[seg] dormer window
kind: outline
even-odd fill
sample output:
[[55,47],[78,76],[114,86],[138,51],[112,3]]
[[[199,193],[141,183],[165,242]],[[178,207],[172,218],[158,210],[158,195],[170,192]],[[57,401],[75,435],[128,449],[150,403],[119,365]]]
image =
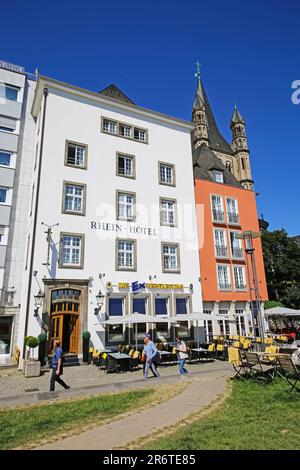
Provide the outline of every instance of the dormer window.
[[223,183],[224,182],[223,177],[223,172],[221,171],[213,170],[212,174],[213,174],[214,181],[219,183]]

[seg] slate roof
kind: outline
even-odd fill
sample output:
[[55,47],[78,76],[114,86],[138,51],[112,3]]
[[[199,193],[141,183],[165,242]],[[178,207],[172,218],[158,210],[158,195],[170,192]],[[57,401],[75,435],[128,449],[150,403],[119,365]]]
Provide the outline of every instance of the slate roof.
[[132,100],[123,93],[118,87],[113,84],[110,85],[101,91],[99,93],[117,100],[123,101],[131,104],[135,104]]
[[202,103],[204,99],[204,105],[205,105],[208,124],[208,134],[211,148],[222,153],[233,155],[233,151],[230,144],[226,140],[222,135],[219,130],[215,119],[209,102],[202,82],[199,78],[198,80],[197,87],[193,109],[202,109]]
[[245,122],[243,118],[238,110],[236,106],[235,107],[234,112],[231,121],[231,126],[238,123],[245,124]]
[[205,105],[204,101],[204,97],[203,93],[202,84],[200,79],[198,79],[197,87],[195,97],[193,108],[194,110],[198,110],[202,109]]
[[203,142],[197,149],[193,151],[193,159],[194,177],[198,179],[203,179],[208,181],[215,182],[212,173],[213,170],[218,170],[223,172],[223,179],[224,183],[229,185],[238,187],[243,189],[243,187],[234,176],[226,167],[222,162],[207,145]]

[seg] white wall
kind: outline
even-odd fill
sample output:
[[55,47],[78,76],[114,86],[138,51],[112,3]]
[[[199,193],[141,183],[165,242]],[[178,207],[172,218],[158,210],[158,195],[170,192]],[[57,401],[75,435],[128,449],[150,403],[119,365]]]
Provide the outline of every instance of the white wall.
[[[130,111],[126,112],[113,106],[101,104],[58,92],[50,88],[47,104],[43,157],[39,201],[35,252],[33,269],[38,271],[38,279],[41,284],[44,277],[49,279],[50,275],[46,267],[42,265],[47,259],[47,249],[45,229],[40,222],[50,225],[60,223],[53,230],[54,243],[59,243],[59,232],[85,233],[85,250],[84,269],[60,269],[55,262],[51,275],[60,279],[88,279],[91,275],[94,279],[89,294],[89,329],[91,330],[95,322],[94,310],[95,304],[95,296],[101,286],[97,274],[106,273],[104,281],[121,282],[149,282],[148,275],[156,275],[155,283],[185,284],[185,292],[189,292],[189,285],[193,283],[194,289],[193,300],[193,311],[202,311],[201,291],[199,280],[200,276],[197,245],[192,161],[189,129],[185,129],[178,124],[162,124],[157,117],[143,119],[138,112]],[[136,192],[137,205],[143,204],[148,211],[155,203],[154,215],[149,222],[143,211],[138,214],[136,221],[129,225],[148,227],[155,229],[160,235],[154,238],[135,235],[130,238],[137,238],[137,272],[115,271],[115,236],[122,237],[122,233],[114,234],[112,239],[103,239],[100,232],[91,229],[91,221],[104,221],[116,223],[115,208],[116,189]],[[85,216],[67,215],[61,213],[63,180],[87,184],[87,208]],[[117,120],[133,124],[149,130],[149,145],[102,133],[100,129],[101,123],[101,116],[110,117]],[[183,226],[189,233],[182,233],[182,227],[161,230],[158,207],[159,199],[163,196],[177,199],[179,217],[181,208],[185,208],[184,222]],[[88,170],[83,170],[64,166],[65,140],[74,140],[88,145]],[[162,273],[161,248],[161,240],[180,243],[181,274]],[[116,176],[116,151],[136,155],[136,180]],[[158,184],[158,161],[174,163],[176,167],[176,188]],[[31,302],[28,334],[36,335],[40,333],[40,325],[37,319],[33,317],[33,303]],[[113,209],[113,214],[101,219],[98,214],[102,204],[109,204]],[[22,325],[25,318],[26,299],[22,297]],[[34,281],[30,301],[39,288]],[[190,214],[192,227],[188,227],[189,222],[186,214]],[[22,346],[22,332],[17,341]],[[25,287],[28,273],[24,274]]]

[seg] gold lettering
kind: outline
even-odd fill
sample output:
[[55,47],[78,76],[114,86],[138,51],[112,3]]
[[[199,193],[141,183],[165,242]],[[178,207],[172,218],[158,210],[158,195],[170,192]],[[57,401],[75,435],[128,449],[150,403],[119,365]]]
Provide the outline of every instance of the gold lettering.
[[128,288],[129,287],[129,283],[119,283],[118,286],[120,288]]

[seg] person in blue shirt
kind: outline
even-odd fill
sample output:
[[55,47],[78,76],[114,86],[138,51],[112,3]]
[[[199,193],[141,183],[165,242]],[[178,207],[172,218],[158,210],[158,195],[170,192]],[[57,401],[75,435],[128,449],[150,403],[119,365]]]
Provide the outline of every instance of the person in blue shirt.
[[151,369],[155,377],[160,377],[160,375],[157,370],[156,367],[156,363],[155,359],[156,359],[159,353],[153,342],[152,343],[150,334],[146,333],[144,336],[144,353],[146,356],[146,362],[144,372],[144,379],[148,378],[148,373],[150,368]]
[[63,353],[62,349],[60,345],[60,341],[56,340],[54,341],[54,345],[55,351],[52,360],[52,374],[50,380],[50,392],[55,390],[55,382],[57,382],[65,388],[63,389],[70,389],[70,385],[69,387],[60,377],[63,373],[63,367],[62,363]]

